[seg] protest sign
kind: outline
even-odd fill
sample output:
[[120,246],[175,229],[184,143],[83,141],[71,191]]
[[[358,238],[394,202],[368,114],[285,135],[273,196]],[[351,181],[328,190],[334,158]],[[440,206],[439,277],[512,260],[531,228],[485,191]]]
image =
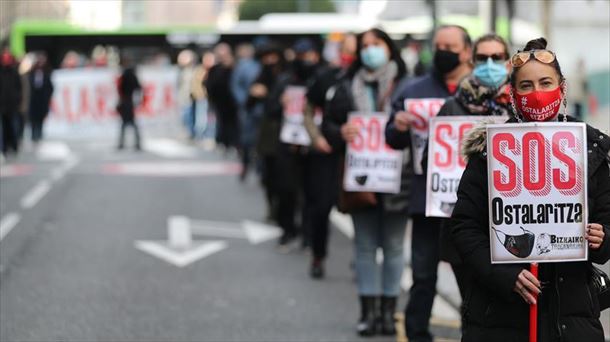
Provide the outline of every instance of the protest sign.
[[489,219],[491,258],[492,263],[587,261],[587,242],[584,238],[587,218],[587,180],[586,176],[587,164],[585,123],[518,123],[520,124],[487,125],[487,148],[489,199]]
[[436,98],[424,98],[422,99],[406,99],[404,104],[405,110],[408,116],[413,156],[412,160],[413,160],[414,173],[417,175],[424,175],[421,165],[424,151],[428,137],[429,129],[429,120],[436,115],[444,103],[446,99]]
[[347,145],[343,184],[346,191],[361,192],[396,193],[400,192],[402,164],[402,152],[394,150],[386,145],[384,131],[389,116],[383,112],[369,113],[352,112],[349,116],[348,120],[359,128],[359,132],[353,141]]
[[[306,87],[298,86],[287,86],[283,94],[283,100],[285,104],[283,115],[283,121],[280,136],[281,141],[288,144],[307,146],[311,145],[311,139],[304,125],[304,112],[307,100],[306,99]],[[314,121],[317,125],[321,125],[322,115],[321,111],[317,110],[314,116]]]
[[503,123],[509,118],[505,116],[441,116],[430,119],[430,129],[428,147],[426,198],[426,217],[450,217],[457,198],[457,189],[466,164],[461,154],[461,145],[471,128],[484,122],[493,123]]

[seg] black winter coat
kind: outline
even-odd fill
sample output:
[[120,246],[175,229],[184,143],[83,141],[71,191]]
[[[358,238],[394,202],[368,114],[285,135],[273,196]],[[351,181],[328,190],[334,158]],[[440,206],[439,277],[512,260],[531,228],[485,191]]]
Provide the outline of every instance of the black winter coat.
[[12,66],[8,67],[3,65],[0,69],[0,116],[4,116],[11,117],[17,114],[21,100],[22,94],[21,78],[15,67]]
[[[335,85],[329,88],[326,94],[326,101],[323,110],[323,119],[321,127],[322,133],[332,147],[334,153],[340,156],[345,156],[346,144],[341,135],[341,126],[347,122],[348,114],[356,109],[351,90],[351,79],[341,74]],[[399,194],[379,194],[377,198],[380,198],[385,211],[390,212],[401,212],[405,213],[409,205],[409,191],[411,175],[410,157],[404,157],[401,178],[401,188]],[[399,82],[397,89],[400,89],[402,82]],[[344,182],[341,178],[340,183]]]
[[[440,251],[440,256],[441,260],[454,264],[461,264],[462,262],[451,238],[451,230],[447,220],[443,219],[441,223],[440,242],[441,246]],[[438,112],[437,116],[471,116],[488,115],[484,113],[480,114],[470,112],[454,97],[447,98],[447,100]],[[427,164],[428,156],[428,148],[425,149],[422,161],[423,164]],[[426,165],[424,165],[424,170],[426,170]]]
[[[474,143],[464,142],[469,161],[458,188],[458,200],[454,209],[451,223],[453,240],[465,264],[473,270],[474,274],[463,304],[463,341],[528,341],[528,326],[529,307],[519,295],[513,291],[517,277],[526,264],[491,264],[490,257],[488,218],[488,185],[484,130],[473,129],[471,137],[475,135]],[[539,300],[539,334],[538,341],[595,342],[604,340],[603,329],[599,321],[599,302],[589,283],[591,262],[602,264],[610,260],[610,172],[607,153],[610,149],[610,137],[587,125],[588,173],[588,222],[603,224],[605,237],[599,250],[589,250],[589,262],[551,263],[540,264],[539,276],[543,287]]]

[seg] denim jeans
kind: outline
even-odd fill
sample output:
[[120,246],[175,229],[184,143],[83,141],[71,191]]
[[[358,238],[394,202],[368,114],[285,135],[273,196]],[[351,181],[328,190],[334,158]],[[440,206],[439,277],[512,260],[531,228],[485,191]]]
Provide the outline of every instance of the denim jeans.
[[436,291],[437,273],[440,251],[440,219],[436,218],[426,217],[422,214],[412,216],[413,221],[412,246],[412,262],[413,284],[409,292],[409,301],[405,309],[405,327],[407,336],[409,341],[421,341],[432,342],[433,338],[429,330],[429,322]]
[[[381,207],[377,207],[353,212],[351,216],[354,224],[355,236],[355,262],[359,295],[364,296],[398,296],[400,292],[400,281],[404,267],[403,250],[403,243],[406,227],[407,215],[400,213],[385,213]],[[380,266],[376,260],[376,256],[378,247],[383,251],[383,262]]]

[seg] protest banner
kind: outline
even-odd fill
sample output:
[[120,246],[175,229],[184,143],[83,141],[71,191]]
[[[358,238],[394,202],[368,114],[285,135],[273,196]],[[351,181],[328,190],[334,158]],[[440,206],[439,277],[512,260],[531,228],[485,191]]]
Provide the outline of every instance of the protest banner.
[[486,123],[503,123],[509,118],[505,116],[437,116],[430,119],[430,126],[428,148],[426,194],[426,217],[450,217],[457,200],[457,189],[466,164],[460,153],[462,142],[472,127]]
[[487,125],[487,152],[489,192],[489,222],[491,257],[492,263],[531,263],[577,261],[587,260],[587,242],[584,237],[587,223],[587,180],[586,176],[587,164],[585,123],[517,123],[519,124]]
[[[280,141],[289,144],[305,146],[311,145],[311,139],[304,125],[304,112],[307,100],[306,99],[306,87],[300,86],[287,86],[282,97],[285,104],[283,115],[283,121],[280,136]],[[321,125],[322,115],[321,111],[318,108],[314,116],[314,121],[317,125]]]
[[[45,130],[52,136],[72,137],[83,136],[103,136],[114,135],[119,117],[116,110],[116,106],[118,102],[117,81],[121,74],[120,70],[112,68],[79,68],[75,69],[62,69],[54,71],[52,77],[54,88],[49,116]],[[136,115],[141,124],[145,126],[149,123],[157,123],[169,119],[174,120],[177,113],[177,84],[178,70],[174,67],[141,67],[136,70],[142,88],[141,95],[137,102]]]
[[349,114],[348,121],[359,127],[359,132],[353,141],[347,145],[343,184],[346,191],[361,192],[396,193],[400,192],[402,164],[402,152],[391,149],[385,142],[385,126],[389,118],[387,114],[381,112],[369,113],[354,112]]
[[421,163],[429,132],[429,120],[436,115],[444,103],[446,99],[436,98],[425,98],[421,99],[405,99],[404,108],[408,116],[411,141],[413,154],[412,160],[413,160],[414,173],[417,175],[422,175],[424,174]]

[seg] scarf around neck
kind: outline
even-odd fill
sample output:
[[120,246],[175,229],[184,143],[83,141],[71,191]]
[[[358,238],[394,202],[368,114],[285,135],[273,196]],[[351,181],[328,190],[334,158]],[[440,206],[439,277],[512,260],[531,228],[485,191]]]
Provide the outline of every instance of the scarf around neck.
[[470,112],[475,115],[489,115],[494,116],[509,115],[510,102],[509,85],[507,82],[498,89],[494,89],[483,86],[472,75],[464,79],[460,82],[458,90],[455,96],[456,100]]
[[[394,85],[394,80],[398,72],[398,67],[394,61],[391,61],[382,67],[372,72],[365,68],[360,68],[356,73],[352,81],[352,90],[354,102],[357,111],[368,112],[384,111],[389,112],[391,104],[390,99]],[[372,84],[377,83],[376,99],[372,97]]]

